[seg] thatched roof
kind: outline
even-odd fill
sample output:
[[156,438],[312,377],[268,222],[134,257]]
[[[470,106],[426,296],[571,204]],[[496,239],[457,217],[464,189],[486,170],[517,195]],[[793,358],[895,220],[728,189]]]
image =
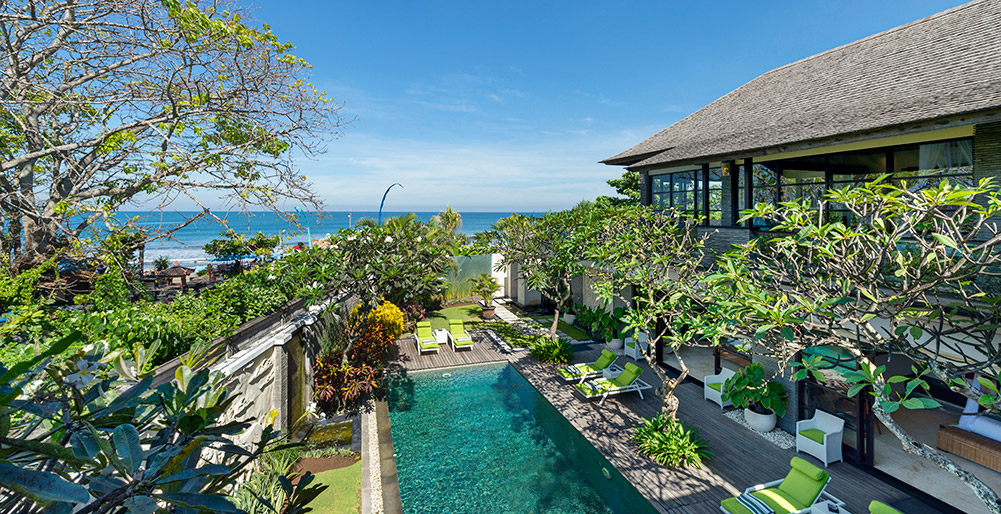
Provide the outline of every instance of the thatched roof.
[[158,271],[157,274],[162,277],[179,277],[186,276],[190,274],[194,271],[194,268],[185,267],[178,264],[172,266],[163,270]]
[[1001,109],[1001,0],[978,0],[804,59],[767,72],[626,151],[602,162],[613,165],[629,165],[635,170],[691,163],[709,157],[746,153],[745,157],[782,145],[817,140],[963,114]]

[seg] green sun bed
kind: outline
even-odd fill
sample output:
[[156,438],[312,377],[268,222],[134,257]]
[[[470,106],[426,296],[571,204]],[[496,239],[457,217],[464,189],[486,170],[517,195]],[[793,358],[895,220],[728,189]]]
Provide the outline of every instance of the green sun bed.
[[585,398],[601,398],[598,405],[602,405],[607,396],[637,391],[643,400],[643,390],[652,388],[652,386],[644,381],[639,379],[642,369],[632,363],[626,363],[623,370],[618,376],[611,379],[600,379],[583,382],[574,386]]
[[592,363],[584,363],[568,366],[557,370],[558,375],[566,382],[582,382],[588,379],[598,377],[602,375],[604,370],[614,363],[618,357],[615,353],[607,349],[603,349],[598,359]]
[[[810,512],[813,504],[819,501],[823,496],[840,506],[845,506],[843,502],[824,491],[831,478],[825,471],[798,457],[793,457],[790,462],[791,469],[785,478],[747,488],[744,493],[763,503],[776,514],[805,514]],[[725,513],[734,514],[755,514],[752,510],[746,506],[736,496],[722,500],[720,510]]]
[[903,514],[902,512],[890,506],[878,501],[872,500],[868,506],[870,514]]
[[470,335],[465,331],[463,322],[461,320],[449,319],[449,340],[451,343],[454,351],[460,348],[473,348],[474,343]]
[[433,331],[430,321],[422,321],[417,323],[416,332],[414,336],[417,348],[420,354],[427,353],[437,353],[439,350],[439,345],[433,335]]

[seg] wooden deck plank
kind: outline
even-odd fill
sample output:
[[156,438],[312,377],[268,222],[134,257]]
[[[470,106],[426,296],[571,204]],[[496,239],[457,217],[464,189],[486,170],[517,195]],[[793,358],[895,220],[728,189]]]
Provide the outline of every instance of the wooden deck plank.
[[[675,514],[719,512],[720,500],[740,493],[745,487],[783,477],[789,471],[789,461],[797,452],[782,449],[723,415],[717,405],[703,400],[701,388],[692,383],[685,383],[676,390],[680,403],[679,418],[699,427],[715,455],[703,469],[667,469],[638,454],[630,439],[640,418],[652,416],[658,411],[659,401],[651,391],[644,400],[634,393],[609,398],[601,407],[594,401],[586,401],[574,393],[574,389],[557,378],[552,367],[539,364],[524,351],[513,350],[492,332],[471,333],[476,343],[473,349],[454,352],[450,346],[441,348],[438,354],[418,354],[413,340],[402,341],[391,366],[391,370],[421,370],[502,361],[511,362],[563,415],[580,432],[661,512]],[[828,491],[846,502],[849,512],[865,513],[870,499],[890,503],[909,498],[908,494],[847,463],[838,462],[826,469],[832,477]],[[577,345],[574,362],[589,362],[596,359],[602,345]],[[645,370],[642,378],[656,387],[659,383],[645,362],[636,363]],[[815,463],[812,457],[800,455]]]

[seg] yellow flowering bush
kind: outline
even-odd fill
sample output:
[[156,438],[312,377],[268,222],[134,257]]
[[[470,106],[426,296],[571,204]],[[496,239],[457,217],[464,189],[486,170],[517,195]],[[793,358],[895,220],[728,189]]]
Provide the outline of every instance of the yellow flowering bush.
[[[403,313],[399,307],[389,301],[383,300],[380,305],[369,313],[368,318],[368,323],[369,327],[380,327],[383,334],[391,340],[395,340],[403,333],[404,327],[404,317]],[[357,322],[360,305],[352,310],[351,318]]]

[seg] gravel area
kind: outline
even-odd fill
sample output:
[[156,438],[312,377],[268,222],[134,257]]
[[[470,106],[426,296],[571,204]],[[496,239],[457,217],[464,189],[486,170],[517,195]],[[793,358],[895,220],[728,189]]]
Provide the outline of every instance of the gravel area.
[[382,490],[382,474],[380,462],[380,456],[378,436],[378,427],[374,408],[366,411],[363,415],[363,421],[366,425],[366,432],[368,452],[365,456],[369,462],[369,470],[368,477],[370,489],[370,512],[373,514],[383,514],[384,508]]
[[751,432],[757,434],[770,442],[783,449],[791,449],[795,447],[795,438],[790,434],[778,428],[776,428],[766,433],[759,432],[753,429],[749,426],[744,418],[742,409],[732,409],[725,412],[723,415],[741,424]]

